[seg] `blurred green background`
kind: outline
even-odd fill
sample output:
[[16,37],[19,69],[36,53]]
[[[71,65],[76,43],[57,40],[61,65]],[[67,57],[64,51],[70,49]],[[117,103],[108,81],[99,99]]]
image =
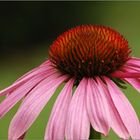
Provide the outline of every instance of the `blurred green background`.
[[[132,55],[139,57],[140,55],[140,2],[98,2],[92,1],[94,2],[0,2],[0,90],[9,85],[13,82],[20,76],[31,69],[37,66],[47,59],[48,51],[50,44],[55,40],[57,36],[66,30],[77,25],[86,24],[94,24],[110,26],[118,31],[122,34],[129,40],[129,44],[133,51]],[[61,86],[51,100],[44,109],[36,121],[29,130],[26,139],[37,139],[43,139],[44,135],[45,128],[48,120],[51,109],[56,97],[61,89]],[[0,139],[7,139],[8,128],[10,121],[14,115],[18,108],[19,104],[17,104],[4,118],[0,120]],[[140,103],[140,95],[132,88],[128,86],[127,90],[124,91],[126,95],[134,107],[140,119],[140,113],[139,109]],[[101,137],[104,139],[116,140],[119,138],[111,131],[107,137]]]

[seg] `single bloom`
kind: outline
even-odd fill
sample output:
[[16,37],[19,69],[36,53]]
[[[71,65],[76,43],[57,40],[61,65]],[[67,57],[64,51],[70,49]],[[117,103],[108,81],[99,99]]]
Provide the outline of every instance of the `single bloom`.
[[5,96],[5,99],[0,104],[0,118],[2,118],[18,101],[23,100],[17,112],[10,123],[8,135],[8,140],[16,140],[24,137],[30,127],[34,122],[50,99],[58,87],[62,84],[65,84],[62,90],[59,94],[53,107],[46,129],[44,139],[47,140],[64,140],[65,138],[68,140],[74,140],[89,139],[90,129],[90,125],[95,130],[106,136],[109,132],[110,128],[122,139],[129,139],[130,136],[133,139],[140,139],[140,124],[137,116],[132,106],[121,90],[127,82],[140,92],[140,59],[130,56],[131,50],[126,39],[116,31],[108,27],[95,25],[81,25],[67,31],[58,37],[50,47],[49,58],[42,64],[21,77],[10,86],[0,92],[0,97]]

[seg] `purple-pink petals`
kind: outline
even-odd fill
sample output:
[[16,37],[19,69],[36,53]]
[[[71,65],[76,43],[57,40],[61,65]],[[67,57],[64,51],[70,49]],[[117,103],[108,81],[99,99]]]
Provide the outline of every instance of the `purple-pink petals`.
[[139,120],[132,106],[119,87],[123,87],[123,83],[127,83],[140,92],[140,59],[129,56],[131,51],[128,44],[127,40],[122,37],[119,33],[108,27],[92,25],[82,25],[84,26],[79,26],[68,31],[61,35],[57,39],[52,45],[49,52],[49,59],[39,66],[30,71],[18,79],[10,86],[0,92],[0,97],[5,96],[5,99],[2,100],[0,104],[0,118],[4,117],[9,110],[21,100],[21,104],[17,112],[10,123],[8,134],[8,139],[13,140],[24,139],[30,127],[35,121],[44,107],[45,107],[57,89],[62,83],[64,86],[57,98],[51,113],[46,129],[44,139],[47,140],[79,140],[83,139],[86,140],[90,138],[90,130],[91,128],[105,136],[109,134],[110,129],[112,129],[120,139],[129,139],[130,137],[135,140],[140,139],[140,125]]

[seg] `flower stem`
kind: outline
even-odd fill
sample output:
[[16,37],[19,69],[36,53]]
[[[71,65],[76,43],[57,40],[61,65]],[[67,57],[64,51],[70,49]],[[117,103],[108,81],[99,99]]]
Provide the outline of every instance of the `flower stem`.
[[101,133],[100,133],[96,131],[91,127],[90,128],[90,135],[89,139],[92,140],[99,139],[97,140],[101,139]]

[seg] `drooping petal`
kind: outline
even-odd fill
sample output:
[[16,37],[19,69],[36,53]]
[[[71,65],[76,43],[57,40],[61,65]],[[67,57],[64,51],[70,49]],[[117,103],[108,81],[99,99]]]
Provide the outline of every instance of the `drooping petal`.
[[140,62],[140,58],[132,56],[131,59],[136,60]]
[[127,130],[123,123],[121,118],[111,98],[107,88],[105,84],[101,79],[97,77],[96,79],[98,84],[98,88],[100,91],[100,93],[104,93],[105,97],[106,95],[105,99],[107,100],[108,104],[108,109],[110,113],[110,117],[109,121],[110,125],[115,132],[120,138],[127,139],[129,138],[129,135]]
[[52,66],[53,65],[51,61],[48,59],[48,60],[42,63],[39,67],[46,66],[44,67],[48,66]]
[[137,78],[133,79],[135,78],[124,78],[125,82],[126,81],[131,85],[139,92],[140,92],[140,79],[135,79]]
[[46,61],[39,66],[35,68],[34,68],[28,72],[26,73],[18,79],[17,78],[16,82],[24,78],[32,73],[34,73],[35,76],[36,74],[36,73],[40,68],[46,70],[54,69],[51,64],[50,60],[48,60]]
[[55,103],[49,120],[48,123],[45,135],[45,140],[64,140],[65,132],[66,120],[69,104],[71,100],[72,94],[72,89],[74,81],[73,79],[70,79],[65,86],[62,91],[59,95]]
[[70,103],[66,124],[66,139],[71,140],[75,140],[88,139],[89,137],[90,126],[89,119],[87,115],[86,104],[86,94],[87,78],[86,80],[85,78],[81,80],[74,94]]
[[[26,82],[34,76],[40,73],[43,73],[49,69],[51,68],[49,67],[39,67],[34,71],[32,72],[28,72],[30,73],[26,75],[25,73],[25,76],[22,76],[24,77],[19,79],[10,86],[6,88],[5,89],[0,91],[0,96],[3,96],[9,93],[17,88]],[[52,69],[54,69],[53,66]]]
[[116,71],[111,74],[112,77],[123,78],[140,78],[140,68],[138,67],[132,66],[134,65],[129,65],[126,63],[125,65],[119,68],[120,69]]
[[47,81],[39,84],[38,87],[34,88],[34,89],[31,94],[28,94],[22,104],[16,115],[14,117],[10,124],[9,131],[9,140],[15,140],[19,137],[25,132],[27,131],[27,130],[32,124],[38,116],[41,111],[47,103],[55,91],[58,86],[65,80],[69,77],[65,75],[64,75],[57,78],[56,77],[52,79],[49,78],[49,80],[46,79]]
[[134,139],[140,139],[140,124],[136,114],[133,108],[127,99],[117,86],[109,79],[106,77],[104,78],[107,84],[110,95],[117,110],[121,117],[121,118],[129,133],[133,140]]
[[108,105],[104,95],[104,93],[99,91],[97,86],[98,86],[96,82],[92,79],[89,78],[88,80],[87,91],[87,100],[86,102],[87,106],[87,110],[89,117],[89,119],[91,123],[93,128],[97,131],[104,134],[105,135],[107,135],[109,131],[110,126],[109,125],[109,114]]
[[140,59],[138,58],[133,57],[127,61],[126,64],[127,65],[128,65],[140,68]]
[[140,79],[140,72],[125,72],[118,70],[114,72],[111,74],[111,77],[122,78],[138,78],[139,77]]
[[41,74],[39,74],[28,81],[24,84],[20,86],[20,87],[13,91],[12,94],[10,94],[5,100],[4,99],[0,105],[0,118],[2,118],[16,103],[20,100],[29,92],[36,86],[37,86],[38,83],[44,79],[57,72],[50,70],[49,72],[49,70]]
[[140,72],[140,68],[131,66],[128,66],[124,65],[122,71],[127,72],[131,72],[129,73],[133,72],[131,73]]

